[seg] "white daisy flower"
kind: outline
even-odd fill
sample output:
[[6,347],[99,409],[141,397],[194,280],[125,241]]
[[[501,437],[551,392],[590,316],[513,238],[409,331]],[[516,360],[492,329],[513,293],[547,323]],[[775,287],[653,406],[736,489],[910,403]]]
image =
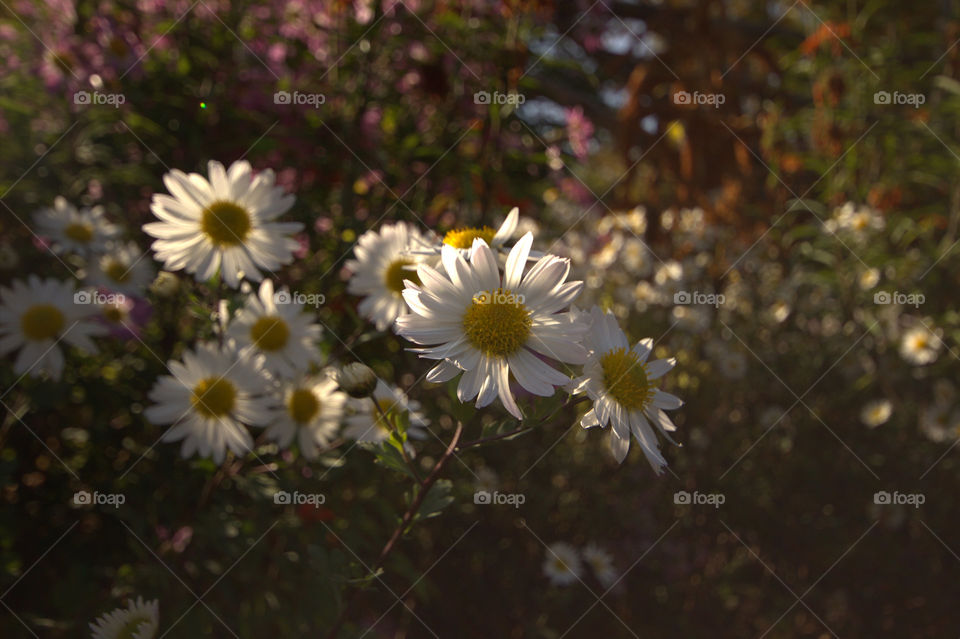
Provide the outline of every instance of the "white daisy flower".
[[354,248],[355,260],[350,260],[345,264],[353,273],[348,285],[348,292],[354,295],[365,296],[358,308],[360,313],[375,323],[377,330],[383,331],[392,326],[397,317],[408,312],[402,295],[405,279],[420,284],[416,271],[416,265],[429,258],[425,255],[411,250],[429,241],[413,226],[404,222],[383,225],[379,232],[369,231],[362,235]]
[[134,295],[142,295],[144,290],[150,285],[154,278],[154,270],[150,260],[146,259],[142,251],[136,243],[131,241],[126,243],[112,243],[106,248],[105,253],[91,264],[87,280],[89,284],[106,288],[113,291]]
[[477,397],[476,407],[486,407],[498,396],[506,409],[520,420],[523,416],[510,390],[510,373],[526,391],[541,396],[552,396],[556,387],[570,382],[568,377],[549,365],[535,353],[563,362],[578,364],[586,360],[586,352],[581,342],[587,327],[586,322],[565,311],[582,289],[582,281],[565,282],[571,266],[568,260],[554,256],[542,257],[524,274],[533,236],[528,233],[510,251],[503,276],[499,273],[494,252],[480,239],[475,240],[469,261],[454,247],[445,244],[442,253],[445,275],[424,264],[417,267],[422,286],[408,281],[403,295],[412,312],[397,319],[397,332],[408,340],[428,347],[415,350],[424,358],[442,360],[428,374],[426,380],[433,382],[448,381],[463,372],[457,390],[459,401],[465,402]]
[[579,576],[582,572],[582,563],[575,548],[564,542],[555,542],[548,547],[543,567],[544,573],[554,585],[564,586],[569,585],[579,580]]
[[181,453],[184,459],[198,453],[203,457],[212,457],[217,464],[223,463],[227,448],[239,456],[251,451],[253,440],[243,425],[266,426],[271,418],[269,401],[261,396],[271,382],[262,365],[262,358],[255,359],[242,356],[230,349],[222,350],[215,343],[199,344],[195,350],[184,352],[182,362],[170,361],[168,367],[172,374],[158,379],[148,396],[156,403],[144,412],[145,418],[155,424],[173,424],[163,436],[163,442],[183,440]]
[[920,429],[931,441],[939,443],[960,438],[960,411],[955,410],[949,405],[941,403],[934,403],[924,408],[920,414]]
[[880,212],[870,206],[864,205],[859,206],[852,202],[847,202],[841,206],[836,208],[831,219],[827,220],[824,224],[828,231],[832,232],[841,231],[849,231],[859,235],[863,235],[870,230],[882,230],[885,226],[885,221]]
[[614,568],[612,556],[607,552],[594,543],[589,543],[583,550],[583,557],[584,561],[591,569],[593,573],[601,584],[606,587],[610,587],[616,581],[618,577]]
[[[390,429],[383,417],[383,413],[389,417],[400,416],[408,420],[407,435],[414,439],[423,439],[426,434],[425,429],[430,423],[420,411],[421,406],[418,401],[409,399],[401,389],[389,386],[379,379],[377,385],[371,398],[349,400],[350,414],[346,419],[346,427],[343,433],[344,437],[360,442],[381,442],[390,437]],[[376,402],[376,407],[371,403]]]
[[865,425],[871,428],[875,428],[887,422],[892,414],[892,403],[888,400],[876,400],[869,402],[861,409],[860,418]]
[[334,438],[343,416],[348,397],[337,389],[337,381],[331,375],[308,376],[285,384],[282,389],[281,404],[271,409],[268,428],[265,432],[267,438],[275,442],[282,448],[288,448],[296,437],[300,452],[306,459],[315,459],[321,447],[327,446]]
[[136,601],[128,600],[126,608],[119,608],[100,617],[89,625],[92,632],[92,639],[153,639],[156,635],[159,623],[159,600],[145,602],[140,596]]
[[573,383],[572,393],[586,393],[594,403],[593,408],[585,414],[581,421],[583,428],[612,425],[610,433],[610,447],[617,462],[622,462],[629,450],[631,431],[638,442],[652,467],[659,474],[667,464],[661,453],[651,422],[669,439],[676,427],[664,411],[679,408],[684,403],[678,398],[655,387],[655,381],[674,367],[676,360],[672,358],[647,362],[654,341],[649,338],[640,341],[631,349],[626,337],[612,314],[603,312],[595,305],[589,314],[592,323],[585,342],[590,353],[583,370],[584,375]]
[[118,229],[105,219],[103,207],[84,208],[79,210],[63,197],[59,196],[55,198],[53,207],[42,209],[35,214],[36,228],[39,234],[52,240],[53,249],[58,253],[72,253],[87,255],[102,251],[109,240],[117,234]]
[[906,332],[901,339],[900,350],[901,356],[910,363],[916,365],[923,365],[931,363],[937,359],[941,344],[939,337],[922,325],[913,328]]
[[260,353],[264,358],[264,365],[270,372],[287,377],[295,376],[296,372],[306,370],[312,362],[318,361],[321,357],[317,344],[322,330],[318,324],[312,323],[310,315],[303,312],[304,306],[294,300],[285,287],[275,295],[273,282],[268,278],[261,283],[258,294],[250,293],[247,297],[245,303],[227,329],[227,335],[235,341],[241,352]]
[[292,207],[295,197],[291,194],[284,194],[282,187],[276,186],[274,172],[268,169],[252,177],[250,164],[245,161],[234,162],[227,171],[220,162],[210,161],[208,165],[209,181],[195,172],[189,175],[175,169],[164,176],[164,182],[171,195],[154,194],[150,210],[162,221],[145,224],[143,230],[157,240],[151,245],[159,259],[169,271],[183,270],[194,275],[198,281],[208,280],[220,269],[222,279],[232,288],[237,288],[242,277],[257,281],[262,279],[259,268],[271,271],[291,262],[299,244],[291,235],[303,229],[301,223],[272,221]]
[[41,280],[35,276],[30,276],[27,281],[15,280],[10,288],[0,287],[0,356],[20,349],[13,367],[15,374],[46,374],[55,381],[60,379],[64,364],[63,352],[58,344],[62,341],[83,351],[94,354],[97,350],[90,337],[106,334],[106,328],[90,321],[100,311],[96,304],[78,303],[88,298],[77,299],[73,283],[66,281],[62,282],[52,278]]
[[[439,243],[434,244],[419,252],[434,255],[440,254],[444,246],[449,246],[459,250],[466,260],[471,257],[475,240],[480,239],[497,254],[507,251],[506,243],[514,236],[520,223],[518,207],[514,207],[508,214],[503,223],[496,230],[489,226],[475,227],[465,227],[448,231]],[[532,252],[528,255],[531,259],[542,256],[542,253]]]

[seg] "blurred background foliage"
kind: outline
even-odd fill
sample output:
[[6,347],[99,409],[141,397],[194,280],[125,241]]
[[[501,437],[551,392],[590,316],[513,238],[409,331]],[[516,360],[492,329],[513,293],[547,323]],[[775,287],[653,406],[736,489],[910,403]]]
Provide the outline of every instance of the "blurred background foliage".
[[[151,384],[194,338],[209,336],[215,292],[186,282],[171,296],[150,296],[154,314],[138,340],[103,341],[98,357],[76,357],[60,382],[22,378],[0,367],[4,416],[0,430],[0,630],[11,636],[83,637],[86,623],[136,594],[161,600],[161,631],[176,622],[171,636],[324,636],[346,600],[356,596],[343,636],[424,636],[855,636],[942,637],[956,628],[955,584],[960,546],[951,480],[957,472],[956,432],[931,442],[920,417],[953,380],[960,329],[955,301],[960,93],[957,3],[847,2],[588,2],[325,2],[8,0],[0,14],[0,159],[1,282],[28,274],[68,275],[28,231],[31,213],[60,194],[81,205],[100,204],[142,247],[150,197],[169,168],[202,171],[207,160],[248,158],[257,168],[271,167],[298,198],[290,216],[307,224],[305,256],[283,272],[285,282],[327,297],[318,313],[331,359],[366,361],[421,402],[437,436],[416,444],[425,469],[442,454],[457,419],[465,420],[467,440],[481,437],[481,422],[504,419],[498,407],[477,415],[441,388],[420,381],[428,367],[357,315],[342,266],[359,234],[398,218],[441,232],[463,225],[498,223],[513,205],[539,228],[537,247],[570,255],[588,289],[584,299],[613,307],[633,339],[650,336],[681,361],[667,388],[688,402],[676,415],[682,447],[666,446],[671,471],[657,479],[636,450],[621,468],[611,460],[605,435],[576,428],[572,409],[517,440],[473,449],[446,466],[453,503],[404,538],[378,578],[365,574],[404,507],[402,478],[359,447],[314,464],[265,448],[250,460],[185,461],[141,415]],[[546,544],[603,545],[624,577],[609,593],[589,577],[566,588],[552,587],[542,573]],[[914,367],[897,352],[904,330],[921,323],[938,331],[945,345],[932,365]],[[880,231],[830,225],[835,209],[848,201],[871,207],[884,222]],[[674,307],[672,294],[681,290],[723,293],[727,301],[716,310]],[[278,489],[325,493],[324,508],[279,507],[270,496]],[[78,489],[124,493],[125,506],[77,508],[71,498]],[[478,485],[526,495],[523,507],[474,505]],[[892,401],[892,418],[873,430],[861,423],[861,408],[874,398]],[[922,509],[873,505],[879,490],[925,494]],[[719,509],[674,504],[677,490],[725,494]],[[878,290],[923,293],[920,309],[873,303]],[[77,90],[124,94],[120,108],[75,104]],[[275,91],[324,94],[319,108],[274,103]],[[677,91],[724,95],[720,106],[677,104]],[[922,105],[877,103],[881,91],[923,95]],[[475,93],[523,95],[523,104],[477,104]],[[559,397],[536,409],[546,415]]]

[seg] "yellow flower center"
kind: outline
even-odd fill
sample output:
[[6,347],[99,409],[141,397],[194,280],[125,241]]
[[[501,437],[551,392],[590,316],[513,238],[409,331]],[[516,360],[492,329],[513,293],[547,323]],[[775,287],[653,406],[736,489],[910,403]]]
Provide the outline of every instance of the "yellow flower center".
[[117,639],[133,639],[142,625],[150,622],[150,618],[145,615],[139,615],[127,620],[116,635]]
[[69,224],[64,230],[65,236],[77,242],[85,244],[89,243],[93,237],[93,227],[86,223],[78,222]]
[[320,403],[313,391],[306,388],[300,388],[292,392],[287,404],[288,413],[293,420],[299,424],[308,424],[319,411],[320,407]]
[[397,294],[401,294],[405,287],[404,280],[409,280],[418,285],[421,283],[416,271],[407,269],[406,267],[415,263],[414,261],[406,258],[400,258],[393,261],[386,270],[384,277],[385,286],[391,291]]
[[451,230],[445,234],[443,242],[456,248],[461,249],[468,249],[472,247],[474,239],[478,238],[482,239],[489,245],[491,244],[496,232],[492,227],[485,226],[481,228],[467,228],[456,230]]
[[244,242],[251,227],[251,219],[247,210],[235,203],[221,200],[213,202],[202,211],[201,229],[215,245],[235,246]]
[[65,318],[62,312],[54,306],[49,304],[37,304],[29,308],[21,317],[21,330],[27,338],[36,341],[41,341],[55,338],[61,331],[65,322]]
[[219,377],[210,377],[199,382],[193,389],[192,402],[194,408],[197,412],[206,417],[218,417],[230,413],[234,407],[236,395],[236,388],[230,381]]
[[130,278],[130,269],[124,264],[116,260],[110,260],[103,272],[112,280],[119,283],[124,283]]
[[609,395],[622,406],[629,410],[639,410],[645,408],[653,397],[654,390],[648,377],[646,365],[640,363],[637,355],[631,349],[621,348],[608,352],[602,356],[600,362],[603,373],[605,387]]
[[530,312],[522,302],[522,297],[506,289],[498,289],[494,291],[484,291],[474,296],[473,301],[464,314],[462,320],[462,325],[468,341],[476,348],[485,354],[496,357],[506,357],[519,351],[525,344],[531,333],[532,322]]
[[259,319],[255,322],[251,328],[250,333],[251,338],[255,346],[264,351],[277,351],[282,349],[286,346],[289,336],[289,330],[286,322],[279,317],[273,316],[267,316]]
[[104,318],[113,323],[121,323],[125,316],[125,314],[122,308],[116,305],[110,305],[103,308],[102,314]]

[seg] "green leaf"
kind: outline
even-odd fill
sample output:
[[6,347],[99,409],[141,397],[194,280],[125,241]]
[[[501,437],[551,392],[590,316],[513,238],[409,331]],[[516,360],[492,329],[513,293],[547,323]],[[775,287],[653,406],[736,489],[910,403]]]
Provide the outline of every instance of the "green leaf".
[[453,485],[452,481],[445,479],[439,479],[431,488],[424,498],[420,508],[414,519],[428,519],[439,515],[448,506],[455,500],[452,494]]

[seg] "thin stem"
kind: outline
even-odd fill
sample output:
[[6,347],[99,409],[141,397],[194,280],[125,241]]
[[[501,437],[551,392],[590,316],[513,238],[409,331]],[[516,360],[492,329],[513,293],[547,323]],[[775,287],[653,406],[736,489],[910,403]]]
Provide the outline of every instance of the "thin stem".
[[[390,537],[374,562],[369,568],[371,574],[375,574],[384,563],[396,546],[397,542],[411,523],[418,512],[429,490],[438,479],[442,470],[457,449],[463,430],[463,424],[458,422],[455,432],[446,450],[425,479],[418,483],[418,490],[415,497],[403,515],[399,524]],[[342,609],[328,635],[328,639],[336,638],[350,610],[362,592],[358,590]]]

